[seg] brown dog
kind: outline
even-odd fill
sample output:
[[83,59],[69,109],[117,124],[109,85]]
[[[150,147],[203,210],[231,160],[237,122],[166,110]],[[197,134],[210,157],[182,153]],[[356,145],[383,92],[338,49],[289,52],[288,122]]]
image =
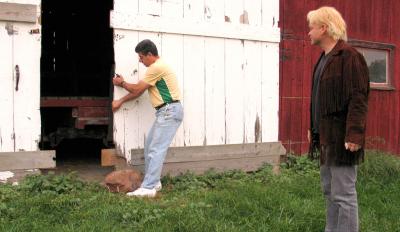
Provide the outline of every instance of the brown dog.
[[108,174],[105,178],[104,183],[110,192],[121,192],[125,193],[133,191],[140,187],[140,186],[142,182],[142,174],[138,171],[133,169],[131,170],[126,170],[114,171]]

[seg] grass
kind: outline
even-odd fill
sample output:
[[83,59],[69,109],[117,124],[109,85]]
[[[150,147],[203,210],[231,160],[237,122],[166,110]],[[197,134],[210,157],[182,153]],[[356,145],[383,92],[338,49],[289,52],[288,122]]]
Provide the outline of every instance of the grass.
[[[254,173],[246,173],[235,171],[219,174],[211,172],[201,176],[188,174],[174,178],[163,178],[164,189],[156,199],[142,199],[128,198],[121,194],[111,194],[97,184],[86,184],[76,179],[73,174],[64,176],[51,175],[30,177],[19,186],[0,185],[0,231],[275,231],[323,231],[325,209],[324,200],[320,191],[319,174],[317,164],[308,160],[304,157],[296,158],[291,157],[281,168],[281,174],[277,176],[272,174],[272,167],[266,166]],[[359,195],[361,231],[393,232],[400,231],[400,222],[398,218],[400,211],[400,159],[376,152],[370,151],[364,164],[360,167],[357,187]]]

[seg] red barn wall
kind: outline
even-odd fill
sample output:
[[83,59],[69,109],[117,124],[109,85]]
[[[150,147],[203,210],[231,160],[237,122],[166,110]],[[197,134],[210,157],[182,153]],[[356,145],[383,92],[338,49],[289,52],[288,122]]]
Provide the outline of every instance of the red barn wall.
[[309,126],[309,114],[310,94],[312,69],[321,51],[318,47],[311,46],[308,36],[308,27],[306,16],[308,12],[322,6],[332,6],[339,10],[347,23],[349,39],[363,40],[367,41],[391,44],[395,46],[394,51],[393,74],[392,81],[395,90],[379,90],[371,89],[367,127],[367,148],[380,150],[393,153],[400,154],[400,121],[399,111],[400,105],[399,83],[400,71],[400,54],[398,50],[400,43],[400,0],[354,0],[350,1],[340,0],[280,0],[280,24],[282,36],[280,58],[280,113],[279,138],[289,152],[300,154],[308,152],[307,130]]

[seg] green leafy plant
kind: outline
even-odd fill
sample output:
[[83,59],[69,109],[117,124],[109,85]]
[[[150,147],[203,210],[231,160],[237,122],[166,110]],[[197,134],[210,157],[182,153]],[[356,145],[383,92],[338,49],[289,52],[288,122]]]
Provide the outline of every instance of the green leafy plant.
[[32,193],[46,193],[61,194],[68,193],[84,189],[84,182],[78,179],[76,173],[72,172],[68,174],[56,175],[52,172],[50,172],[46,175],[36,175],[28,176],[20,185],[20,189]]

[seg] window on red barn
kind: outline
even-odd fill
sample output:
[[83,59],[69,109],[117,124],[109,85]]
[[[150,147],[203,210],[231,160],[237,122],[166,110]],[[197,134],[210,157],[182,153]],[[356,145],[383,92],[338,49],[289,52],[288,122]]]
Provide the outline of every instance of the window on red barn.
[[393,81],[393,55],[394,45],[374,42],[366,41],[354,40],[350,40],[349,43],[357,49],[364,57],[367,63],[369,69],[370,79],[370,85],[372,89],[389,90],[394,90]]

